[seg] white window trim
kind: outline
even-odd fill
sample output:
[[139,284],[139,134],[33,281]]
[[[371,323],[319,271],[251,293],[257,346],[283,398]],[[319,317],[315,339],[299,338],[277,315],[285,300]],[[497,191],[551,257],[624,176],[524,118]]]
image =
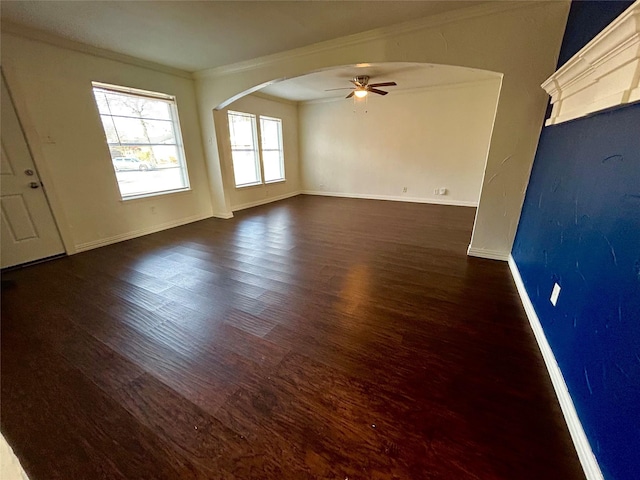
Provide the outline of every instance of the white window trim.
[[[259,134],[258,130],[259,126],[259,120],[257,115],[246,112],[235,111],[233,110],[227,110],[227,127],[229,130],[229,135],[231,159],[231,164],[235,188],[237,189],[263,185],[262,160],[260,153]],[[253,148],[256,164],[255,164],[260,181],[245,183],[238,185],[236,180],[235,171],[235,167],[233,161],[233,153],[234,149],[231,140],[229,119],[230,115],[241,116],[251,118],[252,122]]]
[[183,187],[185,188],[166,190],[158,191],[153,193],[149,193],[136,195],[131,195],[120,199],[120,202],[129,202],[135,200],[139,200],[158,196],[171,195],[183,193],[192,191],[190,187]]
[[[231,159],[231,167],[233,175],[234,183],[236,190],[253,187],[286,182],[285,163],[284,159],[283,120],[280,118],[263,115],[252,114],[247,112],[242,112],[234,110],[227,110],[227,129],[229,129],[229,114],[246,116],[251,117],[255,120],[253,132],[254,140],[254,145],[258,161],[257,166],[259,174],[260,180],[252,183],[237,185],[235,177],[235,169],[233,163],[233,148],[231,141],[230,130],[229,134]],[[264,118],[268,120],[276,120],[280,122],[279,137],[279,144],[281,147],[281,166],[284,177],[282,178],[266,181],[264,175],[264,167],[260,120]]]
[[[120,201],[124,202],[158,196],[192,191],[183,139],[180,126],[180,122],[176,97],[172,95],[128,87],[92,81],[92,95],[97,89],[115,93],[126,94],[149,99],[165,101],[170,104],[173,131],[176,143],[175,144],[178,154],[184,180],[186,186],[173,189],[128,195],[123,195],[114,172],[114,176],[120,197]],[[111,147],[106,137],[106,133],[103,127],[103,131],[108,146]],[[99,110],[96,103],[97,112],[99,117],[102,115]]]
[[[278,140],[280,148],[277,150],[280,154],[280,164],[281,170],[283,174],[283,178],[266,181],[263,174],[263,180],[264,184],[269,184],[281,182],[287,181],[286,180],[284,157],[283,127],[283,123],[282,119],[274,117],[266,116],[258,116],[258,124],[263,119],[271,121],[276,121],[279,123],[278,136],[279,136]],[[262,155],[264,150],[262,146],[262,134],[261,127],[262,126],[258,125],[260,129],[258,132],[260,139],[259,151],[262,165],[264,171],[264,161]]]

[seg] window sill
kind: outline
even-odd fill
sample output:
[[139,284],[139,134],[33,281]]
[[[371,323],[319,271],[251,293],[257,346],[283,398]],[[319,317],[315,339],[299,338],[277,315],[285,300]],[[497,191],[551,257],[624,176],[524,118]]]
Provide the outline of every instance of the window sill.
[[257,182],[255,183],[246,184],[240,185],[236,185],[235,188],[238,189],[242,189],[246,188],[260,186],[264,184],[261,182]]
[[279,180],[274,180],[262,183],[263,182],[251,183],[252,184],[236,185],[235,188],[238,189],[242,189],[252,187],[256,187],[274,184],[278,183],[282,183],[286,182],[286,179],[277,179]]
[[185,188],[165,191],[142,194],[129,196],[125,198],[120,199],[121,202],[129,202],[135,200],[141,200],[153,198],[160,196],[170,195],[177,194],[182,194],[187,193],[193,190],[189,187]]

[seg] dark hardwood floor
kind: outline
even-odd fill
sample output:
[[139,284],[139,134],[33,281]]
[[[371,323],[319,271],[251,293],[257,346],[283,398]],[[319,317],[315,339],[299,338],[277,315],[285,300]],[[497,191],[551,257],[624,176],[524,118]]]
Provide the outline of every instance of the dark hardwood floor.
[[475,210],[471,208],[303,196],[237,213],[233,220],[211,219],[7,273],[2,277],[15,283],[2,294],[1,381],[1,428],[32,480],[59,479],[453,479],[564,480],[584,478],[540,354],[505,263],[466,257]]

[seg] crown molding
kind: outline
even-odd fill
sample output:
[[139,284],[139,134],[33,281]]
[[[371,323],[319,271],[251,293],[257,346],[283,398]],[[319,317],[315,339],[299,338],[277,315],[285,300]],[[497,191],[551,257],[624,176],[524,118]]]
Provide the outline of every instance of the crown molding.
[[546,121],[546,125],[558,124],[617,106],[640,101],[640,0],[638,0],[578,52],[541,85],[550,96],[553,107],[551,117]]
[[535,1],[511,2],[492,2],[408,21],[394,25],[371,30],[318,43],[245,61],[194,72],[193,76],[197,79],[214,78],[272,65],[279,62],[370,42],[376,40],[411,33],[418,30],[433,28],[460,21],[542,4],[546,2]]
[[8,34],[36,41],[58,47],[91,55],[102,58],[152,70],[159,72],[193,80],[193,74],[187,71],[120,53],[71,40],[40,30],[15,23],[2,20],[1,27],[2,34]]

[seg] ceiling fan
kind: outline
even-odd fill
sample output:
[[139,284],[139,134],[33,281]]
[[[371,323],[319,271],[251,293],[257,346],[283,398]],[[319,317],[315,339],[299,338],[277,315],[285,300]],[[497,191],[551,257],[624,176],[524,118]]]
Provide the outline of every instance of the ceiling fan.
[[384,95],[388,94],[388,91],[379,90],[377,87],[397,86],[397,82],[386,82],[369,84],[369,76],[363,75],[365,76],[357,76],[349,81],[354,84],[354,87],[348,88],[339,88],[324,90],[328,91],[349,89],[353,90],[350,94],[346,96],[347,99],[355,96],[358,98],[363,98],[367,96],[369,92]]

